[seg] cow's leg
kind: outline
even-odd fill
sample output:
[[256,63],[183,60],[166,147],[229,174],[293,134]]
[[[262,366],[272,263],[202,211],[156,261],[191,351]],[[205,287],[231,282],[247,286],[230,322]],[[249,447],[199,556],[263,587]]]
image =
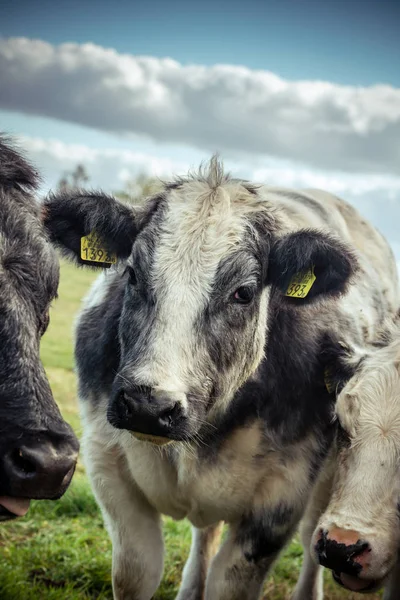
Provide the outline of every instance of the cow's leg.
[[312,555],[310,546],[312,537],[318,520],[310,518],[306,515],[302,523],[301,530],[301,539],[303,547],[303,557],[302,566],[296,586],[292,596],[290,600],[323,600],[323,568],[317,564],[315,559]]
[[203,600],[204,596],[206,576],[210,562],[217,551],[219,545],[223,527],[223,523],[219,523],[203,529],[192,528],[192,542],[189,556],[184,568],[183,573],[181,586],[176,600]]
[[114,596],[115,600],[150,600],[159,586],[163,569],[163,542],[160,516],[148,502],[134,483],[129,473],[121,450],[115,447],[106,447],[102,441],[86,438],[84,445],[85,462],[95,495],[103,514],[104,520],[112,541],[112,575]]
[[270,521],[267,527],[263,527],[263,520],[246,518],[243,523],[231,527],[226,540],[213,560],[207,578],[205,600],[256,600],[261,594],[263,583],[271,566],[286,543],[294,532],[297,520],[293,523],[290,519],[283,525],[281,521],[276,526]]
[[385,591],[383,596],[383,600],[398,600],[400,597],[400,557],[393,569],[393,570],[388,579],[388,581],[385,587]]
[[322,514],[325,510],[329,502],[331,493],[333,474],[333,459],[329,458],[321,472],[314,488],[301,524],[301,539],[303,547],[303,560],[300,575],[294,591],[291,600],[323,600],[323,567],[317,564],[311,548],[311,541],[319,520]]

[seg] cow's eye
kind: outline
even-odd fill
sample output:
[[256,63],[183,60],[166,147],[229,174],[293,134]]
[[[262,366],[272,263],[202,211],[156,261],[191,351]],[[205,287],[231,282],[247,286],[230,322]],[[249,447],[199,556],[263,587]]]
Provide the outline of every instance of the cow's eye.
[[129,282],[131,285],[135,285],[137,284],[137,280],[136,276],[135,271],[131,265],[127,265],[126,270],[127,275],[128,273]]
[[240,286],[235,292],[233,296],[233,301],[237,303],[244,304],[249,304],[253,299],[255,295],[255,289],[251,287],[247,286]]

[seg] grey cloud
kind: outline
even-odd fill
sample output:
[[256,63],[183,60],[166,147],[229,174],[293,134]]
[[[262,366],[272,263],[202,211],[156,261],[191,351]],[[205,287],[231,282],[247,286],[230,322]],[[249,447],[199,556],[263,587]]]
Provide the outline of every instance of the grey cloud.
[[145,135],[157,141],[183,143],[208,151],[220,150],[238,156],[269,155],[302,162],[323,169],[332,169],[399,173],[400,155],[400,89],[381,85],[359,88],[316,81],[286,81],[269,72],[228,65],[202,66],[183,66],[173,60],[119,54],[115,51],[90,44],[80,45],[72,43],[54,46],[42,41],[19,38],[0,40],[0,104],[2,108],[51,117],[117,133],[132,133]]

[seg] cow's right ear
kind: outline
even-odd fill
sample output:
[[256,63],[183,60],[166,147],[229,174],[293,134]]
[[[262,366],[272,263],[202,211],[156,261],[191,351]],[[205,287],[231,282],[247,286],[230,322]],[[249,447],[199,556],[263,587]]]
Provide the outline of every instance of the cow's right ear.
[[[66,257],[81,265],[97,267],[109,266],[106,259],[124,259],[130,255],[133,243],[137,233],[137,228],[134,209],[101,192],[71,191],[51,194],[45,200],[42,207],[42,220],[51,240],[62,252]],[[88,252],[84,251],[82,238],[94,233],[97,240],[97,253],[93,255],[93,244],[87,244]]]

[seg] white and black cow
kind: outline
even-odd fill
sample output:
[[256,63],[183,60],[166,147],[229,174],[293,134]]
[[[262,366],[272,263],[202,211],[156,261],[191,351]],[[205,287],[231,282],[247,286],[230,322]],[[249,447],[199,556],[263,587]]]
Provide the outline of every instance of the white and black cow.
[[[398,305],[396,265],[384,238],[343,201],[321,191],[300,192],[257,186],[227,177],[215,156],[198,174],[175,181],[137,210],[99,193],[58,194],[46,200],[46,224],[56,245],[79,263],[104,257],[104,249],[95,246],[88,257],[81,238],[93,232],[103,240],[106,253],[118,255],[117,266],[101,274],[87,299],[77,329],[76,354],[84,429],[84,451],[88,472],[113,542],[113,584],[115,599],[149,600],[158,588],[163,569],[162,513],[177,519],[188,518],[193,526],[192,548],[184,571],[179,600],[252,600],[258,596],[269,567],[296,528],[333,435],[332,415],[334,399],[325,387],[323,372],[335,346],[343,336],[360,345],[373,338],[384,317],[393,314]],[[311,288],[303,299],[284,295],[300,272],[298,290]],[[223,521],[229,524],[229,534],[214,558]],[[309,271],[308,285],[303,272]]]
[[385,600],[398,600],[400,596],[400,401],[400,324],[386,326],[373,349],[344,350],[335,363],[335,376],[339,391],[336,409],[338,424],[337,438],[330,452],[330,457],[316,485],[303,525],[303,539],[305,554],[302,572],[295,595],[295,600],[322,600],[322,570],[318,563],[332,569],[335,581],[352,591],[367,592],[385,585]]
[[50,301],[56,297],[59,277],[59,265],[55,250],[50,243],[40,218],[40,206],[33,196],[38,178],[34,170],[11,146],[4,138],[0,138],[0,395],[0,521],[24,514],[29,508],[29,499],[58,498],[64,493],[72,477],[77,459],[78,442],[70,427],[62,418],[53,398],[39,355],[40,338],[48,326]]

